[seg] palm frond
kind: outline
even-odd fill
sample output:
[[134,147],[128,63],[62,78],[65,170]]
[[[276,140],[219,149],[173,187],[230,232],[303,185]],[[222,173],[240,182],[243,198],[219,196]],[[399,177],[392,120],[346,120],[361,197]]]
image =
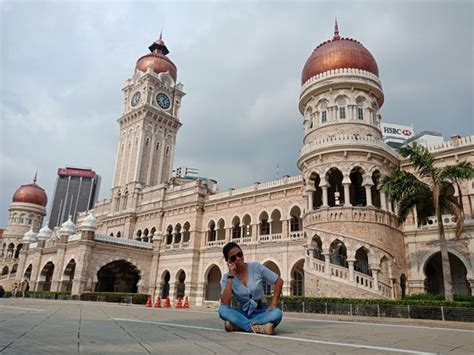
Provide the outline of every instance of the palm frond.
[[410,145],[405,145],[400,148],[399,153],[404,157],[408,157],[412,163],[416,171],[420,176],[422,178],[431,177],[434,181],[439,173],[439,169],[434,166],[434,158],[432,154],[423,146],[414,142]]
[[414,174],[404,170],[396,170],[389,175],[384,177],[381,190],[389,195],[392,200],[396,201],[400,201],[408,195],[417,194],[424,191],[430,190],[429,186],[425,183],[417,178]]
[[464,161],[454,165],[450,165],[443,168],[440,172],[439,179],[443,181],[447,180],[453,183],[455,183],[461,180],[468,180],[474,178],[474,168],[470,162]]
[[425,224],[427,221],[429,216],[433,216],[433,205],[432,194],[430,190],[423,190],[418,193],[406,195],[399,203],[399,217],[402,222],[405,221],[409,213],[415,208],[417,213],[418,225]]

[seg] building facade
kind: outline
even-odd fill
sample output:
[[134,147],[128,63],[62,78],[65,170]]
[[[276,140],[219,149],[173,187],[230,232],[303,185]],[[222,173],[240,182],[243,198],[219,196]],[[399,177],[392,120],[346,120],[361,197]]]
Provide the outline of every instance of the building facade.
[[58,177],[56,181],[52,207],[49,217],[49,228],[53,228],[59,226],[67,220],[69,215],[73,216],[74,221],[78,213],[87,211],[93,207],[98,198],[101,178],[92,169],[88,169],[73,167],[68,167],[64,168],[59,168],[57,172]]
[[[53,231],[46,227],[39,230],[45,207],[33,201],[20,202],[14,197],[4,237],[0,267],[7,268],[0,280],[3,284],[28,278],[35,290],[54,290],[79,294],[90,291],[140,292],[163,298],[189,296],[193,304],[218,301],[220,291],[220,281],[227,268],[222,255],[222,246],[230,240],[241,244],[247,260],[259,261],[280,275],[284,281],[283,295],[294,295],[378,298],[398,298],[404,294],[430,291],[441,292],[437,221],[433,217],[427,225],[419,226],[414,214],[402,226],[396,216],[397,206],[379,189],[383,177],[399,167],[410,170],[411,165],[384,143],[381,130],[381,109],[384,97],[376,61],[367,49],[357,41],[340,37],[336,26],[333,38],[319,45],[308,59],[303,69],[299,109],[304,123],[303,144],[296,162],[301,174],[218,193],[213,183],[204,179],[188,181],[171,177],[176,137],[181,124],[180,109],[185,87],[177,81],[177,68],[168,56],[169,51],[161,38],[149,47],[150,53],[138,59],[134,74],[123,89],[125,100],[124,112],[119,121],[120,131],[111,197],[97,203],[92,213],[80,215],[75,224],[69,219]],[[471,294],[474,288],[474,249],[473,226],[474,180],[461,186],[464,211],[466,229],[459,240],[454,239],[453,217],[444,215],[456,291]],[[464,160],[474,162],[474,136],[458,139],[429,148],[439,165],[452,164]],[[36,223],[20,222],[13,214],[26,212],[35,210]],[[270,285],[265,285],[266,294],[272,292]]]

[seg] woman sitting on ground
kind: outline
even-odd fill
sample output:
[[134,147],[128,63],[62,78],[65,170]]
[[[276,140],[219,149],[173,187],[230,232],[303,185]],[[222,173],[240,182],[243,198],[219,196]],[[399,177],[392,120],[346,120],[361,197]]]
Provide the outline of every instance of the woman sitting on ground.
[[[279,302],[283,281],[278,275],[263,265],[257,262],[245,263],[243,252],[239,245],[233,242],[229,242],[224,246],[223,251],[224,257],[228,265],[229,272],[224,274],[221,285],[221,305],[219,308],[219,317],[225,321],[225,327],[226,331],[231,331],[242,330],[248,332],[253,332],[263,334],[273,334],[274,329],[280,322],[282,318],[282,311],[276,307]],[[275,285],[274,292],[271,303],[267,305],[263,289],[263,284],[264,280],[268,284]],[[237,309],[231,307],[231,302],[234,297],[241,307]]]

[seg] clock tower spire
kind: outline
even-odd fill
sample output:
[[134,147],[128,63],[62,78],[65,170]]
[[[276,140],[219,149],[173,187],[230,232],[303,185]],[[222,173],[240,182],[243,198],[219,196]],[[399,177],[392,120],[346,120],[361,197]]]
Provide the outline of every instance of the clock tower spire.
[[150,52],[137,60],[134,74],[126,83],[123,89],[124,95],[124,113],[118,120],[120,128],[120,135],[116,158],[115,170],[112,188],[114,196],[136,192],[147,186],[154,186],[167,182],[171,177],[177,132],[181,126],[179,115],[181,100],[184,95],[183,86],[177,79],[177,67],[168,57],[169,51],[161,36],[149,46]]

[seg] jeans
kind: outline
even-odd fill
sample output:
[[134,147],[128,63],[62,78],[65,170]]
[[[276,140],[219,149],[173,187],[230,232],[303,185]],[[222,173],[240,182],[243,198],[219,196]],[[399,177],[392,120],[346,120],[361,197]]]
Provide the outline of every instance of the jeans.
[[273,323],[274,327],[275,327],[281,322],[282,318],[282,311],[276,307],[269,311],[267,310],[268,306],[266,304],[262,304],[262,309],[257,309],[252,313],[248,316],[244,311],[240,309],[236,309],[226,305],[220,305],[218,312],[220,318],[231,323],[242,330],[248,332],[252,332],[251,324],[258,324]]

